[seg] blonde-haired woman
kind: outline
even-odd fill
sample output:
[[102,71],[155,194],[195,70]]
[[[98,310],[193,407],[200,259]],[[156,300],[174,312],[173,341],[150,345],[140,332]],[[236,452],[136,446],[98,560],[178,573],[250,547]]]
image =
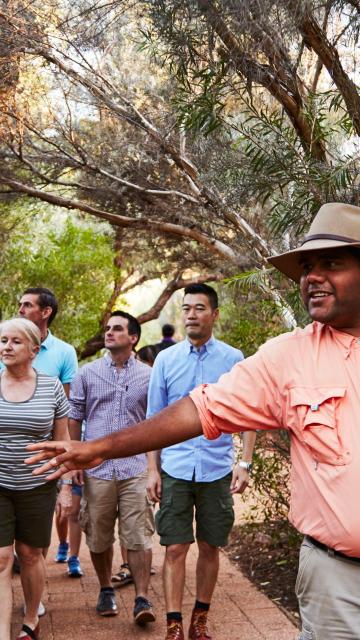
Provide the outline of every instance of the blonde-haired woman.
[[[16,318],[0,324],[0,357],[5,367],[0,376],[0,636],[1,640],[10,640],[10,633],[12,606],[12,593],[11,582],[14,542],[21,569],[21,578],[25,599],[26,610],[23,626],[18,638],[24,640],[37,640],[39,636],[38,606],[45,583],[45,566],[41,550],[50,545],[52,519],[56,501],[56,484],[45,480],[44,476],[32,476],[35,465],[24,465],[24,459],[29,456],[25,445],[50,439],[69,439],[67,425],[68,403],[62,386],[58,379],[38,372],[32,367],[32,362],[40,347],[41,340],[40,331],[34,323],[25,319]],[[70,503],[68,494],[71,488],[65,484],[60,491],[60,499],[65,505]]]

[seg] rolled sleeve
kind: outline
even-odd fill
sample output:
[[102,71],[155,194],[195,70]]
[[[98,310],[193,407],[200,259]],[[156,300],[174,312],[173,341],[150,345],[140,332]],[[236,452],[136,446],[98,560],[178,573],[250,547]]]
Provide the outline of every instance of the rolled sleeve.
[[70,407],[69,418],[80,422],[85,419],[86,407],[86,385],[81,370],[75,377],[71,383],[70,388],[70,392],[69,399]]
[[221,376],[217,383],[198,387],[191,392],[190,396],[198,411],[202,425],[204,436],[209,439],[215,439],[223,433],[234,433],[242,431],[262,429],[272,429],[282,427],[282,418],[281,401],[276,384],[270,375],[261,354],[259,353],[234,366],[230,372]]

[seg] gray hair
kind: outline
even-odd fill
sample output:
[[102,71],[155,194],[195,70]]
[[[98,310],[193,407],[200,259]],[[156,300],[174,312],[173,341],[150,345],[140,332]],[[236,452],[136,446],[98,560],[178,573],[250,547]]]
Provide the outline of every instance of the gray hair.
[[16,329],[26,337],[33,346],[41,346],[41,333],[38,327],[31,321],[27,319],[23,318],[14,318],[7,320],[3,321],[0,325],[0,335],[8,328],[12,329]]

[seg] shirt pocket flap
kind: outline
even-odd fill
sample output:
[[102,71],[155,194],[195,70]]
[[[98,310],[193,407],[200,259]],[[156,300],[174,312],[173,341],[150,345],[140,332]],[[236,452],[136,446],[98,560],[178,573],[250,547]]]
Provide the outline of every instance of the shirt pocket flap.
[[298,407],[303,406],[306,410],[303,423],[303,428],[313,425],[320,424],[333,428],[336,428],[335,399],[344,397],[346,392],[346,387],[294,387],[290,389],[290,402],[292,407]]

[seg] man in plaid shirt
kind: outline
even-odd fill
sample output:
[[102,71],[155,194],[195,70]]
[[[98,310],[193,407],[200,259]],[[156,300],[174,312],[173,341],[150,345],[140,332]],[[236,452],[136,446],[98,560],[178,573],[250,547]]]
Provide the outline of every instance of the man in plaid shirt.
[[[122,459],[111,459],[86,472],[84,479],[84,493],[80,518],[100,586],[100,592],[96,609],[100,616],[112,616],[118,613],[111,577],[115,521],[118,517],[120,543],[128,550],[128,562],[135,586],[134,621],[140,625],[154,621],[155,617],[152,606],[147,597],[152,557],[152,535],[154,531],[153,512],[146,495],[147,467],[146,455],[140,454]],[[105,345],[109,353],[103,357],[83,366],[71,384],[69,426],[72,439],[81,439],[81,422],[86,421],[85,440],[91,440],[108,435],[137,423],[146,417],[147,393],[151,369],[145,364],[135,359],[133,349],[139,340],[141,331],[138,320],[126,312],[113,311],[105,328]]]

